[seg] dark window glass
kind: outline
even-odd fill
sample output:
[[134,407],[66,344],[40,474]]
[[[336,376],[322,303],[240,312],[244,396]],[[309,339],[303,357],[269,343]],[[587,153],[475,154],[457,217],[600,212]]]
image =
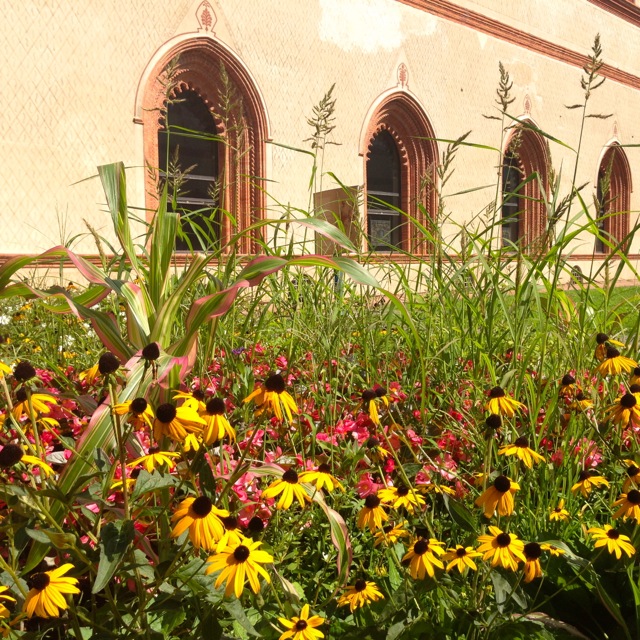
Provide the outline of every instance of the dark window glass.
[[502,246],[508,246],[517,243],[520,236],[520,221],[522,210],[522,203],[519,191],[521,187],[521,173],[517,157],[514,153],[509,151],[505,154],[502,172],[502,194],[503,198],[502,209]]
[[[605,231],[605,221],[603,218],[607,213],[607,206],[605,201],[607,197],[603,189],[606,178],[606,172],[601,169],[599,173],[597,187],[597,194],[598,210],[597,214],[596,225],[600,234],[603,235]],[[595,237],[595,247],[594,249],[596,253],[606,253],[606,247],[604,242],[601,238]]]
[[180,215],[181,228],[188,239],[178,238],[176,242],[176,250],[208,250],[219,241],[220,233],[217,204],[217,181],[219,172],[218,155],[218,141],[210,139],[217,134],[214,120],[206,104],[195,91],[186,90],[167,106],[166,120],[169,130],[163,129],[158,131],[158,142],[161,178],[171,180],[169,191],[169,206],[173,207],[172,200],[174,189],[178,192],[175,201],[175,209]]
[[366,169],[367,189],[367,211],[369,248],[373,251],[391,251],[400,247],[402,239],[402,221],[401,214],[390,207],[400,208],[401,201],[400,187],[401,173],[399,153],[392,136],[387,131],[382,131],[377,135],[372,143]]

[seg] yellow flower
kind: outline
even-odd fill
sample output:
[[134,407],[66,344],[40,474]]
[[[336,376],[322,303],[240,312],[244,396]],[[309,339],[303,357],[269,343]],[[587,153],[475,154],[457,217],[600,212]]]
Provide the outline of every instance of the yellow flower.
[[236,546],[237,544],[241,544],[244,537],[238,527],[238,520],[236,516],[230,515],[221,519],[224,526],[224,532],[217,546],[217,550],[220,551],[229,546]]
[[602,362],[607,356],[607,350],[608,346],[619,347],[624,347],[624,344],[618,341],[609,338],[608,334],[601,333],[597,333],[596,338],[597,346],[595,351],[594,356],[598,362]]
[[564,498],[559,500],[558,506],[551,511],[549,518],[552,521],[566,521],[570,519],[570,515],[568,511],[564,508],[565,502]]
[[166,403],[159,406],[156,412],[156,417],[154,421],[154,438],[159,443],[165,435],[175,441],[184,441],[187,436],[188,432],[201,432],[205,422],[197,413],[193,408],[184,405],[176,409],[174,405],[170,403]]
[[262,542],[242,538],[238,544],[231,544],[221,549],[214,555],[208,558],[207,562],[209,565],[205,571],[206,575],[220,571],[215,583],[215,588],[226,582],[225,593],[227,597],[234,593],[238,599],[242,594],[245,582],[248,578],[250,586],[254,593],[259,593],[260,587],[259,577],[261,576],[270,584],[270,577],[261,564],[273,563],[273,557],[265,551],[258,549]]
[[608,487],[609,483],[604,477],[597,475],[597,472],[593,470],[584,470],[580,472],[578,482],[572,486],[571,490],[574,495],[580,491],[584,497],[588,497],[591,491],[593,486],[597,487],[601,486]]
[[484,554],[482,559],[487,560],[491,559],[491,566],[500,566],[515,571],[519,562],[527,562],[524,553],[524,544],[515,534],[502,532],[498,527],[490,526],[489,529],[492,535],[481,535],[478,539],[481,545],[478,549],[479,552]]
[[151,407],[145,398],[137,397],[135,399],[114,405],[113,409],[117,415],[128,415],[129,422],[137,429],[141,429],[146,425],[150,430],[153,426],[154,415]]
[[365,443],[365,445],[368,450],[368,455],[374,462],[378,462],[383,460],[391,455],[389,451],[381,445],[380,440],[374,436],[371,436]]
[[6,618],[10,616],[10,612],[7,608],[2,601],[12,602],[16,602],[15,598],[5,594],[9,589],[7,586],[0,586],[0,618]]
[[630,557],[635,554],[635,549],[631,543],[629,537],[620,533],[609,525],[605,523],[604,528],[591,528],[586,531],[596,540],[595,544],[595,548],[606,546],[610,554],[615,554],[616,558],[620,559],[623,551]]
[[400,483],[396,486],[390,487],[378,490],[378,496],[383,504],[388,504],[396,509],[404,507],[408,513],[413,513],[415,507],[419,507],[425,505],[425,501],[423,497],[414,490]]
[[443,560],[447,562],[446,571],[448,572],[457,567],[460,573],[462,573],[468,568],[473,570],[477,570],[477,566],[472,558],[483,555],[473,549],[473,547],[465,547],[459,544],[457,544],[455,549],[449,548],[443,558]]
[[11,374],[12,372],[12,368],[4,363],[4,362],[0,360],[0,379],[4,378],[6,374]]
[[235,431],[229,422],[225,415],[225,405],[223,400],[219,398],[212,398],[206,403],[204,411],[199,412],[205,423],[203,434],[203,439],[207,446],[221,440],[227,435],[232,442],[235,441],[236,435]]
[[276,509],[290,509],[294,498],[297,499],[301,507],[305,506],[306,502],[311,501],[310,497],[303,487],[299,483],[299,477],[296,471],[292,469],[288,469],[283,474],[281,479],[277,479],[270,484],[262,493],[262,498],[269,499],[281,495],[276,505]]
[[503,388],[496,386],[491,389],[489,393],[489,400],[485,406],[486,410],[493,414],[509,417],[513,417],[518,409],[524,408],[524,404],[517,401],[509,396],[507,396]]
[[300,613],[300,617],[293,616],[291,620],[283,618],[278,618],[279,623],[287,629],[280,637],[279,640],[314,640],[325,637],[323,633],[316,629],[324,623],[324,618],[317,616],[313,616],[309,617],[310,609],[309,605],[305,604]]
[[625,480],[623,484],[623,492],[627,492],[631,487],[636,488],[640,487],[640,469],[633,460],[624,460],[627,466],[626,471],[626,476]]
[[565,554],[564,550],[554,545],[547,543],[543,543],[540,545],[542,550],[547,551],[553,556],[559,557]]
[[321,490],[326,486],[328,492],[332,492],[335,488],[344,491],[344,488],[340,482],[332,475],[330,466],[326,463],[321,463],[315,471],[305,471],[300,474],[300,482],[314,484],[317,490]]
[[172,470],[176,465],[174,458],[180,457],[180,454],[176,452],[162,452],[158,446],[153,446],[149,448],[149,453],[132,461],[127,464],[128,467],[133,467],[141,465],[150,473],[155,469],[160,469],[166,466],[167,470]]
[[385,598],[379,590],[377,586],[374,582],[366,581],[362,579],[357,579],[354,585],[346,587],[346,592],[338,598],[338,606],[344,606],[349,605],[351,612],[367,604]]
[[613,505],[614,507],[619,506],[619,509],[614,513],[613,518],[616,519],[622,516],[624,519],[631,518],[640,524],[640,491],[636,489],[632,489],[627,493],[623,493],[617,501]]
[[504,516],[512,515],[514,508],[514,495],[516,491],[520,489],[520,485],[503,475],[499,475],[493,482],[491,486],[487,488],[475,502],[476,506],[484,507],[484,517],[491,518],[497,508],[499,515]]
[[364,506],[359,513],[357,523],[358,528],[362,530],[367,526],[372,534],[378,530],[382,529],[382,523],[388,520],[388,516],[382,507],[380,498],[372,494],[366,495]]
[[53,469],[46,463],[39,458],[35,456],[25,454],[23,449],[20,445],[10,443],[4,446],[0,451],[0,468],[9,468],[19,463],[37,465],[43,471],[46,476],[50,476],[54,474]]
[[[34,412],[38,414],[48,414],[51,410],[48,404],[57,404],[57,399],[50,395],[39,393],[31,393],[31,401]],[[29,404],[27,391],[24,387],[20,387],[16,392],[16,402],[11,412],[16,420],[20,421],[23,415],[29,415]]]
[[74,566],[70,564],[65,564],[55,569],[42,573],[37,573],[29,579],[31,588],[27,595],[23,608],[29,618],[35,615],[45,618],[60,616],[60,610],[68,609],[68,605],[64,597],[65,594],[77,594],[81,591],[77,588],[78,579],[64,576]]
[[640,426],[640,408],[638,404],[636,396],[632,393],[626,393],[616,399],[616,403],[609,407],[607,411],[608,416],[614,423],[624,428],[630,423],[633,426]]
[[637,362],[625,356],[622,356],[618,350],[608,345],[606,352],[606,358],[597,366],[596,371],[603,376],[610,375],[608,374],[616,375],[622,372],[631,372],[634,368],[638,366]]
[[82,381],[86,382],[89,385],[93,385],[99,374],[99,367],[97,363],[90,368],[79,373],[78,378]]
[[573,398],[580,391],[579,387],[576,383],[575,377],[570,374],[566,374],[561,380],[560,383],[559,396],[566,398]]
[[432,578],[435,576],[435,568],[444,569],[442,561],[435,555],[442,555],[446,552],[442,547],[444,543],[432,538],[428,540],[419,537],[414,543],[402,559],[402,563],[409,563],[409,568],[412,578],[417,579],[423,579],[427,575]]
[[629,385],[640,384],[640,367],[635,367],[631,373],[633,373],[632,374],[629,381]]
[[386,395],[386,390],[380,386],[374,389],[366,389],[362,394],[362,408],[369,416],[372,422],[377,425],[381,425],[376,401],[381,401],[387,408],[390,404]]
[[286,391],[286,387],[284,379],[280,374],[273,374],[266,379],[263,386],[257,388],[248,396],[244,400],[245,404],[253,399],[258,407],[256,414],[260,414],[266,409],[270,410],[278,420],[282,421],[285,413],[290,423],[293,419],[292,414],[298,414],[299,410],[290,394]]
[[201,496],[197,498],[190,497],[182,501],[171,519],[172,523],[177,523],[172,530],[171,537],[176,538],[188,530],[190,540],[196,549],[203,548],[207,550],[214,550],[224,533],[224,529],[221,518],[229,516],[229,511],[216,508],[208,497]]
[[524,545],[524,553],[526,560],[524,568],[524,573],[525,575],[524,582],[528,583],[532,581],[536,578],[542,577],[542,571],[539,560],[542,554],[544,546],[535,542],[531,542]]
[[527,437],[519,437],[513,443],[502,446],[498,452],[498,455],[516,455],[524,463],[527,468],[531,468],[535,463],[544,462],[544,457],[533,450],[529,448],[529,443]]
[[580,390],[576,395],[573,402],[571,403],[570,408],[575,411],[584,411],[592,407],[593,407],[593,401],[589,398]]
[[206,406],[203,400],[204,395],[201,391],[191,392],[187,392],[179,391],[173,396],[173,400],[182,400],[184,401],[182,405],[192,409],[199,413],[206,411]]
[[409,536],[409,532],[405,530],[406,521],[392,526],[387,526],[375,532],[374,537],[374,547],[377,547],[383,544],[387,546],[395,545],[401,538]]

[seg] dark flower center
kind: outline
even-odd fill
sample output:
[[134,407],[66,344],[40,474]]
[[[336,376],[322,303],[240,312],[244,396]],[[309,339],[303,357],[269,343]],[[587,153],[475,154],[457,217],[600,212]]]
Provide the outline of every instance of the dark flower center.
[[380,444],[380,440],[375,437],[372,436],[367,440],[366,444],[367,448],[368,448],[372,449],[378,447]]
[[640,384],[631,384],[629,388],[629,392],[634,394],[639,393],[640,393]]
[[142,351],[142,357],[149,361],[154,361],[158,359],[160,355],[160,350],[158,345],[155,341],[145,346]]
[[226,530],[233,530],[237,529],[238,525],[238,520],[236,516],[230,515],[222,518],[222,522]]
[[38,573],[31,577],[29,581],[30,587],[40,591],[44,590],[50,583],[50,576],[45,573]]
[[10,467],[18,463],[22,458],[24,453],[22,447],[16,444],[7,444],[0,451],[0,467]]
[[170,403],[166,403],[159,406],[156,413],[158,420],[163,423],[168,424],[172,422],[176,418],[177,413],[176,407]]
[[504,389],[499,386],[496,386],[490,390],[489,395],[490,398],[500,398],[505,396],[506,395]]
[[264,385],[267,391],[274,392],[279,394],[285,391],[285,387],[286,387],[284,378],[279,374],[273,374],[267,378]]
[[496,430],[502,427],[502,420],[500,415],[496,414],[491,414],[485,421],[487,427]]
[[636,490],[637,489],[633,489],[628,492],[627,497],[627,501],[634,505],[640,505],[640,491]]
[[399,484],[396,488],[397,495],[401,497],[403,497],[409,494],[409,488],[402,484]]
[[511,542],[511,539],[510,534],[506,533],[500,533],[496,538],[496,542],[500,548],[505,548],[509,546]]
[[161,450],[159,445],[153,445],[149,447],[148,453],[149,455],[153,455],[157,453]]
[[298,482],[298,475],[296,471],[292,469],[289,469],[283,473],[282,479],[286,482],[292,484],[297,484]]
[[252,533],[261,533],[265,528],[263,520],[259,516],[255,516],[248,522],[247,527],[248,531]]
[[223,415],[225,412],[225,405],[224,401],[220,398],[213,398],[207,402],[206,406],[206,410],[208,414],[213,415]]
[[571,374],[567,374],[562,378],[561,383],[564,387],[565,386],[571,385],[575,383],[575,379]]
[[204,496],[200,496],[194,500],[194,501],[191,505],[191,509],[199,518],[203,518],[207,516],[211,511],[213,506],[212,502],[208,497]]
[[585,394],[582,392],[578,392],[576,396],[576,400],[580,401],[584,401],[586,398]]
[[317,471],[324,474],[330,474],[331,470],[330,466],[326,463],[321,463],[323,464],[320,464]]
[[632,393],[628,393],[623,395],[620,401],[620,405],[625,408],[630,409],[636,406],[637,402],[635,397]]
[[628,476],[633,477],[639,473],[640,473],[640,468],[635,465],[629,465],[631,466],[627,467],[626,472]]
[[640,367],[635,367],[633,370],[633,375],[636,376],[640,376]]
[[365,501],[365,507],[371,509],[373,509],[379,507],[381,501],[380,500],[377,496],[373,494],[370,494],[366,496]]
[[107,375],[115,372],[120,367],[121,363],[119,359],[114,354],[110,352],[105,352],[99,359],[98,364],[98,368],[99,372],[103,375]]
[[542,550],[541,545],[535,542],[531,542],[524,545],[524,551],[525,555],[528,560],[536,560],[540,558],[542,554]]
[[14,371],[14,378],[19,382],[24,382],[36,376],[36,370],[30,362],[26,361],[21,361],[16,364]]
[[299,619],[296,623],[294,628],[298,631],[302,631],[306,629],[308,625],[306,621],[301,619]]
[[414,546],[413,550],[415,555],[422,555],[427,552],[429,546],[428,542],[422,539],[419,539],[414,545]]
[[602,333],[598,333],[596,336],[596,340],[597,344],[604,344],[609,338],[607,334]]
[[456,550],[456,556],[460,558],[461,558],[467,555],[466,549],[462,547],[461,547]]
[[355,582],[354,587],[355,591],[360,592],[366,589],[366,581],[362,579],[359,579]]
[[579,477],[579,481],[582,482],[589,479],[593,477],[593,474],[591,470],[584,470],[580,472]]
[[200,401],[204,401],[205,396],[204,392],[200,389],[195,389],[192,393],[193,397],[197,400]]
[[136,414],[142,414],[147,408],[148,404],[145,398],[139,397],[131,401],[130,407],[130,411]]
[[528,440],[527,438],[523,436],[516,439],[514,443],[516,447],[524,448],[528,448],[529,444]]
[[22,403],[27,401],[27,392],[25,388],[19,388],[16,392],[16,398],[19,403]]
[[609,359],[615,358],[620,356],[620,352],[616,349],[614,347],[608,346],[606,352],[606,358]]
[[378,387],[375,389],[375,393],[376,397],[380,398],[386,395],[387,393],[387,389],[383,387]]
[[373,400],[377,397],[376,392],[372,389],[366,389],[362,394],[362,400],[364,404],[367,404]]
[[611,529],[607,531],[607,537],[613,540],[617,540],[620,536],[620,533],[615,529]]
[[248,547],[244,545],[240,545],[234,550],[233,555],[236,561],[240,562],[244,562],[248,559],[250,555],[250,551]]
[[510,480],[504,475],[500,475],[494,480],[493,485],[496,490],[502,493],[505,493],[510,490],[511,484]]

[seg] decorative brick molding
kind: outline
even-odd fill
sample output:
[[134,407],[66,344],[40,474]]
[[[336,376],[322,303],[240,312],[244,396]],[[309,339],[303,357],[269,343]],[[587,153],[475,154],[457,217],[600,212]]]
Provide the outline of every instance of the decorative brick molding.
[[[167,100],[165,82],[167,69],[172,61],[176,61],[173,78],[175,85],[173,91],[175,97],[185,89],[193,90],[200,96],[212,112],[219,135],[225,138],[220,165],[225,177],[221,207],[230,212],[235,219],[233,227],[229,216],[222,216],[221,240],[226,243],[237,231],[245,229],[264,216],[265,198],[262,183],[266,170],[267,120],[259,93],[247,70],[235,55],[211,37],[197,36],[179,42],[160,57],[151,71],[143,88],[141,116],[143,131],[145,164],[157,171],[160,165],[158,154],[158,130],[164,126],[162,110]],[[220,106],[224,72],[228,75],[229,85],[239,98],[235,111],[225,117]],[[151,217],[158,204],[157,189],[151,170],[145,178],[147,216]],[[259,249],[255,239],[243,236],[236,250],[242,253],[255,253]]]
[[[393,137],[399,153],[401,168],[401,209],[427,229],[431,229],[437,215],[436,170],[438,159],[438,151],[433,128],[424,111],[413,97],[405,91],[399,91],[390,94],[377,106],[368,123],[364,139],[365,147],[361,151],[365,162],[364,173],[366,177],[366,163],[368,159],[372,142],[378,133],[385,130]],[[409,224],[401,240],[401,248],[412,253],[423,254],[428,252],[430,244],[427,240],[416,228],[416,224]],[[365,196],[364,228],[367,228]]]
[[631,0],[587,0],[591,3],[612,13],[636,26],[640,26],[640,8]]

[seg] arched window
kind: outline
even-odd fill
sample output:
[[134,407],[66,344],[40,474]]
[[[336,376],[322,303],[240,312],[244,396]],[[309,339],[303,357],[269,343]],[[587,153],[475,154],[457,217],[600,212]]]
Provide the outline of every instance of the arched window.
[[521,248],[530,251],[538,250],[545,240],[547,223],[546,204],[545,200],[548,192],[549,152],[543,137],[535,130],[527,127],[526,123],[516,128],[510,139],[503,159],[502,176],[502,244],[506,246],[517,243]]
[[[267,117],[262,99],[247,69],[229,49],[210,36],[184,38],[156,58],[155,62],[149,65],[139,90],[140,99],[137,103],[137,112],[143,125],[145,162],[151,168],[146,177],[147,209],[151,218],[158,204],[158,179],[182,180],[176,205],[181,210],[181,223],[185,229],[189,220],[208,231],[221,247],[231,250],[229,240],[263,217],[265,206],[264,180],[266,163]],[[258,252],[257,231],[250,235],[244,234],[233,248],[240,253]],[[176,167],[172,162],[176,151],[178,155]],[[195,136],[184,129],[201,132]],[[193,249],[210,249],[199,244]],[[169,135],[165,132],[168,121]],[[179,249],[187,248],[185,242]]]
[[160,177],[168,182],[168,193],[169,207],[175,208],[180,217],[180,223],[186,238],[177,238],[176,250],[208,250],[216,247],[220,240],[219,184],[221,163],[219,157],[221,144],[217,139],[217,128],[212,114],[203,100],[195,90],[188,89],[173,93],[166,107],[164,127],[158,130],[158,146]]
[[[614,144],[609,147],[601,162],[598,173],[597,188],[598,217],[596,222],[601,234],[613,244],[622,244],[622,249],[626,248],[623,243],[629,234],[629,218],[631,183],[630,167],[624,150],[618,144]],[[609,253],[610,249],[601,238],[596,237],[594,252],[604,254]]]
[[411,95],[405,92],[396,92],[385,98],[373,112],[363,136],[365,165],[365,226],[368,238],[368,248],[372,251],[404,251],[416,254],[425,254],[429,249],[431,244],[420,228],[426,228],[435,233],[434,223],[437,215],[436,186],[436,167],[438,154],[434,131],[424,111]]

